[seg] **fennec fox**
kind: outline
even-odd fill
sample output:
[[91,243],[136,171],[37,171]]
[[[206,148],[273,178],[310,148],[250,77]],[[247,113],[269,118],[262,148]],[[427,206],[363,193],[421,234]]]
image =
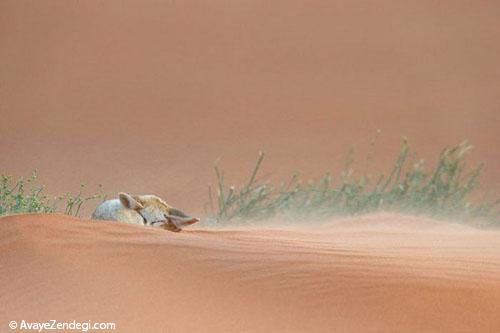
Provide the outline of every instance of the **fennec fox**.
[[199,219],[188,216],[179,210],[171,207],[160,198],[154,195],[132,195],[125,193],[119,193],[119,198],[105,201],[98,206],[92,215],[92,219],[109,220],[121,221],[127,223],[157,227],[176,232],[181,231],[181,227],[193,224],[199,221]]

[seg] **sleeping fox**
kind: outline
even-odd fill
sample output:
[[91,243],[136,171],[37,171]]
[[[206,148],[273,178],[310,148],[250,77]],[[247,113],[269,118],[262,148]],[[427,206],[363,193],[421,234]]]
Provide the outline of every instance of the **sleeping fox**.
[[177,232],[181,231],[181,227],[193,224],[199,221],[199,219],[188,216],[181,211],[170,206],[160,198],[154,195],[132,195],[125,193],[118,193],[118,199],[107,200],[100,204],[92,215],[92,219],[121,221],[127,223],[159,227],[170,231]]

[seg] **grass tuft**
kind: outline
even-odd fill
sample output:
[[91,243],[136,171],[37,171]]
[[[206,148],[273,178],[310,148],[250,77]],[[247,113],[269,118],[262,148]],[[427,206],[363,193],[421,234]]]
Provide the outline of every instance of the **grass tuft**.
[[99,185],[100,193],[88,196],[84,194],[85,184],[81,185],[79,191],[75,193],[68,193],[64,195],[55,197],[49,197],[44,194],[44,187],[37,184],[37,173],[35,170],[30,177],[15,180],[10,176],[0,175],[0,216],[9,214],[34,212],[39,213],[50,213],[58,211],[68,215],[79,216],[82,206],[89,201],[100,200],[104,199],[101,186]]
[[[465,168],[466,153],[472,148],[466,141],[443,149],[435,166],[427,170],[423,159],[417,160],[410,155],[410,146],[405,138],[392,168],[388,174],[379,176],[374,179],[367,175],[357,176],[352,168],[353,158],[352,150],[346,157],[344,170],[335,178],[328,173],[318,181],[303,182],[296,173],[289,180],[277,186],[257,178],[265,156],[263,152],[259,153],[256,163],[246,183],[239,187],[227,186],[223,171],[215,165],[217,185],[208,187],[209,209],[210,218],[219,223],[237,220],[262,220],[278,216],[284,216],[289,219],[301,219],[308,218],[321,219],[333,216],[349,216],[381,211],[390,211],[424,215],[441,218],[451,218],[458,221],[471,221],[495,223],[500,224],[499,200],[478,199],[477,192],[479,185],[479,180],[483,167],[482,163],[470,169]],[[100,186],[100,194],[88,196],[84,194],[85,186],[82,184],[78,192],[56,197],[49,197],[44,194],[44,187],[37,184],[37,173],[33,172],[30,177],[14,180],[11,176],[0,175],[0,215],[30,212],[49,213],[59,211],[68,215],[79,216],[82,207],[86,202],[106,199]],[[371,153],[366,160],[371,159]]]
[[[484,166],[480,164],[466,172],[465,163],[466,154],[472,147],[466,142],[445,148],[441,153],[435,167],[428,171],[425,167],[423,159],[415,161],[410,155],[409,143],[404,139],[391,171],[387,175],[379,175],[374,183],[368,175],[355,176],[352,167],[352,151],[346,159],[345,170],[335,179],[329,173],[318,181],[302,182],[297,175],[293,175],[290,180],[277,186],[267,182],[257,181],[257,175],[264,159],[264,153],[260,153],[247,183],[238,188],[226,185],[223,172],[216,165],[215,170],[217,182],[215,195],[209,185],[209,205],[211,218],[217,222],[222,223],[234,220],[258,220],[267,219],[278,215],[290,218],[312,218],[319,219],[334,216],[350,216],[379,211],[390,211],[424,215],[441,218],[451,218],[461,221],[500,222],[500,213],[497,208],[500,200],[476,202],[470,198],[479,185],[478,179]],[[215,196],[216,204],[212,204]]]

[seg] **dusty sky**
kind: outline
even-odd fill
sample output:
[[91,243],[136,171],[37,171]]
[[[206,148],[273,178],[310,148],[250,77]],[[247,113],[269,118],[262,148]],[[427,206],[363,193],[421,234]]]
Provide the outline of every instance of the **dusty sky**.
[[421,156],[433,157],[445,146],[468,138],[476,147],[470,160],[487,162],[485,186],[500,189],[500,156],[498,150],[500,123],[500,28],[500,3],[488,1],[223,1],[4,1],[0,6],[0,172],[18,175],[27,174],[36,168],[52,193],[73,190],[83,181],[92,186],[102,183],[106,192],[157,193],[174,205],[201,213],[206,197],[206,186],[214,181],[212,166],[217,159],[236,185],[246,178],[259,150],[267,152],[264,170],[278,180],[300,170],[305,178],[316,177],[329,170],[338,172],[344,155],[351,146],[359,149],[359,159],[378,128],[382,131],[375,153],[373,172],[385,168],[391,163],[402,136],[407,136]]

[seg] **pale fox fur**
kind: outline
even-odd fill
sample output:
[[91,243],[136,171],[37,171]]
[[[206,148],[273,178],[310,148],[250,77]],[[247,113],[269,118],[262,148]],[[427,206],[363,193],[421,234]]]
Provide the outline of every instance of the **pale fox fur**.
[[180,231],[182,226],[190,225],[199,221],[199,219],[188,216],[182,212],[170,206],[160,198],[154,195],[132,195],[125,193],[119,193],[118,199],[114,199],[105,201],[98,206],[92,215],[92,219],[107,220],[111,220],[140,225],[159,227],[172,231]]

